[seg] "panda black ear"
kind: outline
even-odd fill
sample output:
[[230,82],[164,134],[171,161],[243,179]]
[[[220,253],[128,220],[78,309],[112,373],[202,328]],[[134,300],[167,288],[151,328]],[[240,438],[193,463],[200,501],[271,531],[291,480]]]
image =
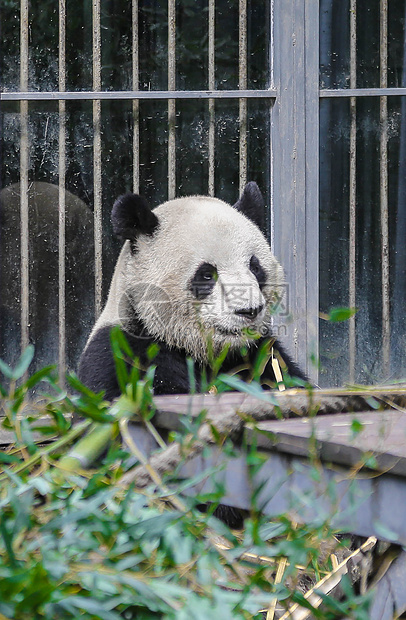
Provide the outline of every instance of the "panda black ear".
[[131,193],[127,193],[119,197],[114,204],[112,211],[112,217],[113,230],[116,235],[124,239],[128,239],[134,242],[140,234],[152,235],[159,225],[159,221],[157,217],[150,208],[146,200],[141,196]]
[[249,182],[245,187],[240,199],[234,204],[234,208],[235,208],[242,213],[257,225],[263,233],[265,230],[265,203],[258,185],[254,182]]

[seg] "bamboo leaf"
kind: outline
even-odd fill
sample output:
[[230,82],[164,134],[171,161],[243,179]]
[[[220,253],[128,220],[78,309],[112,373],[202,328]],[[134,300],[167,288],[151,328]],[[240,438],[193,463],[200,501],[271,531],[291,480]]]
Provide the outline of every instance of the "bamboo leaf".
[[34,346],[30,344],[26,348],[23,352],[19,360],[13,370],[11,378],[14,380],[18,380],[24,375],[32,361],[34,354]]
[[236,376],[228,375],[219,375],[219,380],[227,385],[237,391],[242,392],[254,397],[262,400],[268,403],[277,404],[277,401],[272,395],[269,391],[265,391],[258,383],[246,383]]
[[28,390],[35,386],[40,382],[45,379],[49,379],[53,384],[57,378],[53,376],[53,372],[55,371],[56,367],[55,365],[50,365],[43,368],[36,372],[28,378],[24,385],[24,387]]
[[336,307],[330,310],[330,311],[326,317],[322,317],[331,322],[342,322],[347,320],[354,316],[358,310],[357,308]]
[[0,372],[8,379],[12,379],[13,377],[13,371],[11,367],[7,365],[4,361],[0,359]]

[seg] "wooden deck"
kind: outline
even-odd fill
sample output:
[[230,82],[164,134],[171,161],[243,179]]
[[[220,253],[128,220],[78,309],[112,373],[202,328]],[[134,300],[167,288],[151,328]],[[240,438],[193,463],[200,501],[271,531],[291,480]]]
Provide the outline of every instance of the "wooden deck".
[[[299,522],[330,518],[331,524],[343,531],[368,537],[372,536],[406,547],[406,412],[403,408],[404,390],[398,396],[385,394],[374,402],[392,403],[394,407],[369,411],[371,402],[364,394],[352,400],[352,407],[359,410],[354,413],[341,413],[336,406],[346,406],[341,393],[314,393],[311,403],[303,393],[277,394],[275,402],[267,402],[239,394],[229,394],[219,397],[208,395],[156,397],[155,402],[158,409],[155,419],[156,426],[166,429],[180,429],[184,416],[195,417],[203,408],[214,421],[238,411],[238,416],[244,420],[242,441],[236,446],[234,458],[226,458],[219,447],[212,445],[183,466],[181,476],[188,478],[215,467],[217,473],[205,479],[188,493],[205,492],[213,489],[214,481],[221,481],[227,490],[223,503],[249,510],[253,489],[263,485],[257,502],[269,517],[288,512]],[[406,611],[406,552],[402,550],[376,587],[370,620],[391,620]],[[260,472],[248,471],[244,447],[254,443],[267,455]],[[151,452],[151,437],[145,445],[146,431],[135,423],[132,433],[139,446]],[[309,417],[304,414],[317,410],[325,414]]]

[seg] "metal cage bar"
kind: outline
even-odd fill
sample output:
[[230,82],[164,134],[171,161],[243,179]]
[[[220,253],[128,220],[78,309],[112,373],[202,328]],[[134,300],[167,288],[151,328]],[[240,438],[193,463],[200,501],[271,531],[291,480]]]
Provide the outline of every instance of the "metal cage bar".
[[[93,103],[93,178],[94,200],[94,231],[95,253],[95,314],[96,318],[100,315],[102,303],[102,179],[101,156],[101,100],[95,99]],[[101,19],[100,0],[93,0],[92,8],[93,50],[93,88],[96,92],[101,90]]]
[[[61,99],[66,100],[86,101],[99,100],[163,100],[172,99],[176,100],[195,99],[238,99],[242,97],[248,99],[275,99],[278,95],[277,89],[273,87],[268,89],[226,90],[184,90],[180,91],[158,90],[145,91],[141,90],[97,91],[67,91],[63,92],[53,91],[31,91],[25,90],[0,92],[0,101],[56,101]],[[320,89],[319,94],[320,98],[380,97],[385,96],[406,96],[406,87],[389,87],[387,88],[368,88]]]
[[[241,97],[239,100],[239,186],[241,194],[247,181],[247,139],[248,123],[247,102],[246,98]],[[239,88],[242,90],[247,90],[247,0],[239,0]]]
[[[28,101],[21,101],[20,106],[20,204],[21,242],[21,347],[22,351],[28,346],[29,342],[29,205],[28,201],[29,181],[29,150]],[[29,17],[28,0],[21,0],[20,11],[20,90],[28,90],[29,80]]]
[[[348,277],[349,295],[349,307],[354,309],[356,302],[356,193],[357,189],[356,184],[356,165],[357,149],[356,138],[357,109],[356,97],[352,96],[350,99],[350,119],[349,186],[349,273]],[[351,0],[350,5],[350,88],[355,90],[357,77],[357,43],[356,18],[357,4],[356,0]],[[354,384],[355,376],[356,334],[355,316],[352,316],[349,320],[349,381]]]
[[[211,97],[208,102],[209,110],[209,124],[208,147],[208,190],[209,196],[214,196],[215,192],[215,106],[215,100]],[[209,91],[215,91],[215,0],[209,0],[208,33],[208,87]]]
[[[117,91],[68,91],[64,92],[46,91],[31,91],[23,90],[16,92],[12,91],[6,92],[0,92],[0,101],[56,101],[60,99],[81,101],[106,100],[166,100],[171,99],[175,100],[198,99],[239,99],[243,97],[247,99],[251,98],[258,99],[274,99],[277,95],[277,90],[273,88],[272,89],[246,90],[184,90],[180,91],[172,90],[161,91],[157,90],[147,91],[139,90],[127,91],[123,90]],[[379,96],[380,91],[376,92]]]
[[[140,164],[139,149],[140,145],[139,108],[139,99],[134,99],[132,103],[133,119],[133,189],[134,193],[139,193],[140,177]],[[132,5],[132,87],[135,92],[139,87],[139,29],[138,6],[138,0],[133,0]]]
[[[65,225],[66,216],[65,209],[66,159],[66,102],[61,99],[58,103],[59,126],[58,155],[58,191],[59,195],[58,216],[58,319],[59,345],[58,350],[59,372],[60,380],[63,384],[66,370],[66,296],[65,273],[65,260],[66,248]],[[65,91],[66,81],[66,63],[65,59],[66,43],[66,0],[59,0],[59,66],[58,87],[61,92]]]
[[406,88],[402,87],[368,88],[363,88],[349,87],[351,88],[323,89],[320,90],[320,98],[327,98],[370,97],[393,96],[406,95]]
[[[389,257],[389,223],[388,200],[388,107],[387,96],[380,96],[380,103],[380,208],[381,230],[381,261],[382,293],[382,354],[383,372],[385,377],[389,377],[390,347],[390,322]],[[380,88],[387,88],[388,78],[388,0],[380,0]]]
[[[168,198],[171,199],[175,198],[176,192],[176,103],[173,97],[168,100]],[[168,91],[176,91],[176,7],[175,0],[168,0]]]

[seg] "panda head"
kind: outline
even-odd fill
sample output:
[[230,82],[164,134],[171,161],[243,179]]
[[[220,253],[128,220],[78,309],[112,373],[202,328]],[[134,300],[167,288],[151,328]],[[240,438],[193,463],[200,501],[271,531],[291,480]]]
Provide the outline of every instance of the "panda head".
[[119,321],[125,330],[132,332],[135,324],[142,324],[150,335],[169,346],[185,350],[187,354],[200,361],[206,360],[209,339],[215,352],[219,352],[224,346],[239,348],[261,335],[270,335],[271,307],[278,298],[283,279],[282,271],[259,227],[263,224],[263,198],[256,184],[249,182],[235,207],[215,198],[195,196],[171,200],[151,210],[144,199],[134,194],[127,194],[119,198],[113,207],[112,218],[114,233],[126,240],[117,266],[107,305],[115,303]]

